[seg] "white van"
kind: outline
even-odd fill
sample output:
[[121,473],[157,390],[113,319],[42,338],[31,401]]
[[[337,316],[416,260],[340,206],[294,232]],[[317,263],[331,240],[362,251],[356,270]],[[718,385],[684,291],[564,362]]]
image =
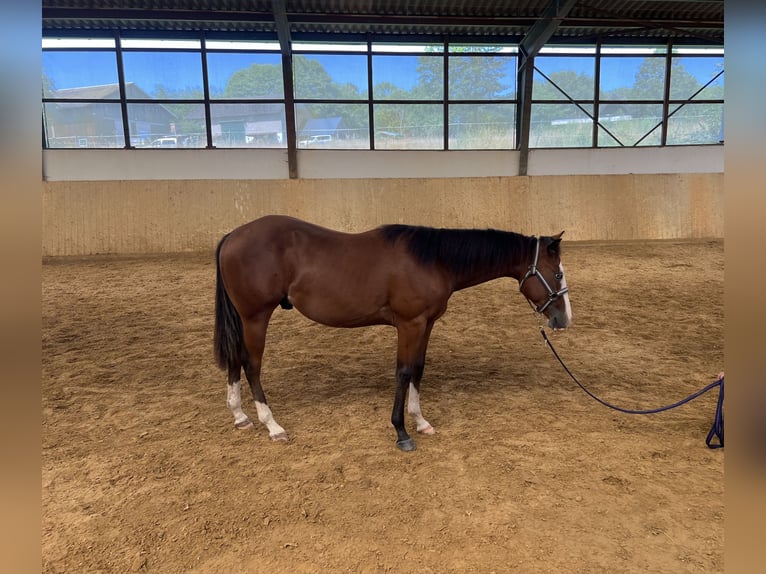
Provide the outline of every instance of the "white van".
[[313,135],[308,138],[307,145],[312,145],[323,144],[332,142],[333,138],[331,134],[323,134],[321,135]]
[[154,148],[178,148],[178,137],[163,137],[154,140],[150,145]]

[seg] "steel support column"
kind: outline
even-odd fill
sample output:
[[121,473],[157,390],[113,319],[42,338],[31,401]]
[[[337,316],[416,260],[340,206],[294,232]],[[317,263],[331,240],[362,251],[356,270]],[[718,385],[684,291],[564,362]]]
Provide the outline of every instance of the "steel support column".
[[540,50],[551,37],[566,16],[578,0],[552,0],[541,17],[531,26],[519,45],[518,88],[519,95],[517,108],[516,145],[520,152],[519,163],[519,175],[527,175],[532,93],[534,70],[534,58]]
[[285,124],[287,147],[289,179],[298,179],[297,142],[297,136],[292,65],[292,44],[289,25],[286,13],[285,0],[273,0],[273,11],[282,58],[282,67],[285,102]]

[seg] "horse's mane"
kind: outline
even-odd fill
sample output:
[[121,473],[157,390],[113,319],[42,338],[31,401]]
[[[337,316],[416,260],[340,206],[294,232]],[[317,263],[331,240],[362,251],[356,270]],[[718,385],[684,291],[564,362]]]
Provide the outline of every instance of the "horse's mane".
[[395,224],[380,226],[380,231],[386,240],[393,244],[400,240],[406,242],[408,250],[419,262],[425,265],[438,264],[457,274],[471,273],[476,271],[507,267],[509,263],[514,266],[526,258],[531,247],[532,238],[518,233],[488,229],[449,229]]

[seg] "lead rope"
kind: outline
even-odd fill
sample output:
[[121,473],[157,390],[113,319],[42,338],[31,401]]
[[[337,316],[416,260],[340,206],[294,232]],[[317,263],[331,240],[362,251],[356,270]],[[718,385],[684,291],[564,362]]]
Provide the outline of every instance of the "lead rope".
[[[697,392],[673,404],[655,409],[637,410],[625,409],[611,404],[596,396],[581,383],[570,370],[555,349],[542,326],[540,326],[540,331],[546,344],[551,350],[554,356],[574,382],[589,396],[604,406],[626,414],[654,414],[673,409],[693,400],[716,387],[719,387],[719,394],[714,422],[706,438],[706,443],[709,449],[723,448],[724,442],[723,402],[724,398],[724,378],[723,374],[716,380]],[[713,438],[717,438],[718,442],[713,444]]]

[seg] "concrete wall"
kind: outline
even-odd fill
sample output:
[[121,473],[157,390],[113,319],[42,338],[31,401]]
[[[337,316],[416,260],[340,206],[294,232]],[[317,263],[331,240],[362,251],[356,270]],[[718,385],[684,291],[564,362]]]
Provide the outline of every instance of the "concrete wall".
[[448,227],[492,227],[530,234],[551,234],[565,229],[567,240],[620,240],[723,237],[723,172],[706,173],[496,176],[488,177],[426,177],[303,179],[116,179],[96,181],[71,180],[43,181],[43,256],[107,253],[149,253],[211,250],[220,237],[237,225],[268,213],[291,214],[326,226],[347,231],[359,231],[385,223],[399,222]]
[[[288,178],[287,152],[279,149],[199,149],[71,150],[62,149],[43,151],[43,179],[49,181],[181,180],[275,180]],[[424,178],[432,177],[455,178],[518,175],[519,152],[513,150],[450,151],[397,150],[302,150],[297,152],[299,178],[316,179]],[[723,145],[672,146],[671,147],[535,149],[529,153],[528,175],[595,175],[679,173],[723,173]]]

